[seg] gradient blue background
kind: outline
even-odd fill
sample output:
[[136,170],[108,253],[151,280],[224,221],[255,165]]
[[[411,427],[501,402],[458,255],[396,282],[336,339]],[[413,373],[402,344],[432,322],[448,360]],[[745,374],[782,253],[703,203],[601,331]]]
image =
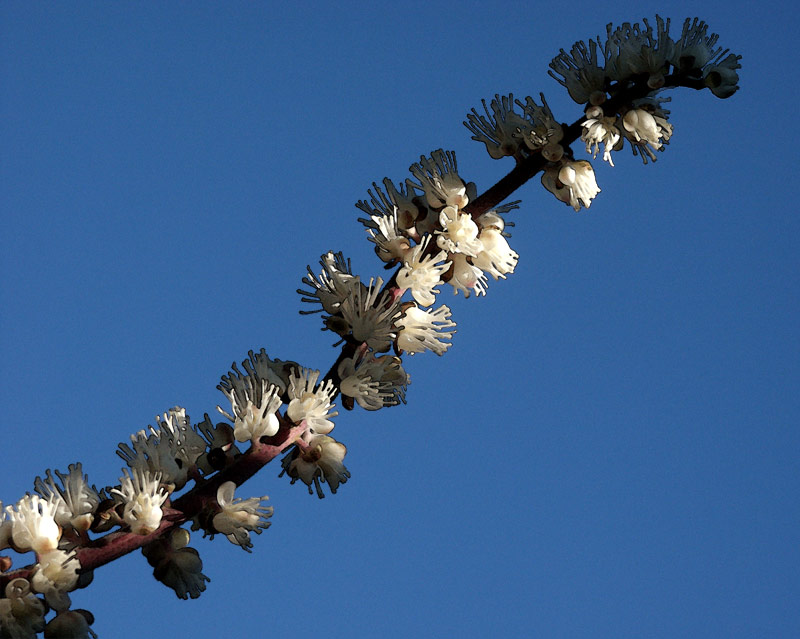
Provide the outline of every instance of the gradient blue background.
[[117,483],[121,465],[114,447],[177,403],[197,421],[226,399],[214,388],[221,374],[253,348],[326,371],[336,354],[317,317],[299,317],[297,288],[307,266],[328,250],[343,250],[363,277],[382,273],[353,206],[375,179],[405,179],[409,164],[438,147],[456,150],[461,174],[484,190],[512,166],[489,158],[461,123],[469,109],[498,92],[545,95],[558,118],[571,123],[581,112],[545,71],[559,48],[605,32],[605,23],[672,15],[676,37],[684,17],[699,14],[743,60],[741,91],[728,101],[685,90],[672,93],[674,137],[654,167],[625,152],[615,156],[616,169],[594,162],[602,192],[587,213],[576,214],[533,182],[521,189],[511,244],[522,255],[517,272],[478,300],[442,295],[459,327],[446,356],[419,355],[405,361],[412,378],[407,407],[340,414],[334,434],[347,445],[352,480],[322,502],[268,468],[238,492],[243,496],[269,494],[276,514],[250,556],[226,541],[193,539],[212,581],[201,599],[184,603],[156,581],[139,552],[96,572],[94,585],[73,595],[73,604],[96,613],[95,629],[104,639],[237,636],[310,637],[800,637],[798,247],[797,164],[797,9],[787,2],[617,3],[614,8],[580,0],[559,5],[525,2],[231,3],[1,3],[0,8],[0,268],[0,403],[3,407],[0,500],[14,503],[43,471],[81,460],[97,485]]

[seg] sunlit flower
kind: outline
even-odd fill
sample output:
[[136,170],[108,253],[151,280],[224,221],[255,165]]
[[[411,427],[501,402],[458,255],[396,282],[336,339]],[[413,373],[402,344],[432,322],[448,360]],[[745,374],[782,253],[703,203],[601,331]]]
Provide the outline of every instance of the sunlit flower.
[[467,204],[466,185],[458,175],[456,159],[454,152],[441,150],[433,151],[430,158],[422,156],[419,163],[413,164],[409,170],[417,179],[419,183],[413,185],[424,192],[426,201],[431,208],[438,209],[445,206],[452,206],[458,209],[464,208]]
[[58,611],[63,611],[70,607],[71,601],[67,593],[75,589],[78,579],[78,572],[80,568],[80,564],[74,552],[67,553],[61,550],[52,550],[39,556],[39,561],[31,581],[31,585],[34,590],[44,595],[47,602],[52,608]]
[[220,533],[226,535],[228,540],[248,551],[253,545],[250,538],[250,532],[260,533],[271,525],[266,519],[272,516],[273,508],[261,504],[269,498],[267,496],[244,499],[234,498],[234,493],[236,486],[235,482],[229,481],[221,484],[217,492],[217,502],[221,510],[212,518],[212,525]]
[[232,366],[234,372],[222,377],[221,383],[216,387],[231,400],[233,415],[217,406],[218,411],[230,420],[234,425],[234,437],[238,442],[255,441],[262,437],[275,435],[279,428],[279,420],[275,413],[283,405],[280,396],[282,389],[273,382],[278,381],[286,386],[283,379],[278,376],[271,367],[266,365],[259,356],[254,356],[251,350],[251,361],[244,360],[243,365],[248,372],[246,376],[239,372],[234,362]]
[[334,425],[330,418],[337,416],[338,412],[333,410],[332,400],[336,390],[333,382],[329,379],[315,389],[316,383],[321,371],[301,367],[290,378],[289,396],[290,400],[286,414],[294,423],[299,424],[304,421],[313,434],[327,434],[333,429]]
[[587,153],[592,153],[593,159],[597,157],[600,143],[604,145],[602,160],[609,162],[610,166],[614,166],[611,153],[620,141],[621,135],[619,130],[616,125],[617,121],[617,117],[603,117],[602,110],[598,107],[593,107],[597,111],[592,111],[592,115],[596,114],[598,117],[589,117],[590,113],[587,111],[587,119],[582,123],[583,131],[580,139],[586,144],[586,149]]
[[140,535],[147,535],[153,532],[159,527],[163,513],[161,507],[168,496],[167,492],[161,487],[161,474],[152,475],[147,471],[133,470],[132,476],[125,467],[123,470],[124,476],[120,478],[121,486],[110,491],[119,496],[123,505],[123,518],[130,527],[132,533]]
[[655,150],[660,150],[664,144],[668,143],[673,131],[672,125],[668,123],[665,117],[651,113],[644,109],[636,108],[628,111],[622,118],[623,126],[629,138],[643,146],[648,146]]
[[418,303],[424,306],[430,306],[435,302],[435,296],[440,291],[434,287],[442,282],[441,275],[448,270],[450,263],[447,259],[447,251],[440,251],[435,254],[426,253],[432,235],[426,235],[422,242],[407,252],[403,259],[403,266],[398,272],[396,279],[397,285],[402,289],[410,289],[413,297]]
[[478,238],[479,228],[469,213],[460,213],[455,207],[447,206],[439,214],[439,221],[443,231],[438,231],[437,244],[440,249],[452,253],[459,253],[471,256],[475,256],[482,250],[482,246]]
[[61,530],[55,520],[57,510],[60,497],[52,495],[50,499],[43,499],[36,495],[26,495],[17,503],[15,511],[11,506],[6,507],[6,512],[12,524],[11,537],[15,549],[21,552],[32,550],[40,554],[56,549],[61,535]]
[[162,483],[171,485],[176,489],[182,488],[188,480],[190,472],[199,456],[205,452],[205,442],[193,428],[184,408],[174,407],[161,416],[156,416],[157,427],[149,426],[147,430],[141,430],[131,436],[132,446],[120,442],[117,453],[130,468],[162,474]]
[[59,478],[61,485],[57,484],[50,470],[47,470],[45,478],[37,477],[34,482],[35,491],[45,499],[57,501],[57,509],[54,517],[57,524],[62,527],[70,526],[76,530],[85,531],[89,529],[93,520],[93,514],[99,503],[99,497],[96,489],[88,484],[88,476],[83,474],[81,463],[69,464],[67,475],[56,470],[55,475]]
[[464,293],[465,299],[469,297],[472,292],[478,296],[486,294],[488,279],[481,269],[469,263],[466,256],[459,253],[449,255],[452,262],[452,270],[448,282],[454,287],[454,295],[460,291]]
[[375,252],[382,261],[390,263],[403,258],[404,253],[409,249],[410,244],[408,238],[401,234],[398,228],[397,210],[395,208],[389,215],[377,214],[372,214],[369,220],[362,218],[358,218],[367,228],[369,240],[375,244]]
[[435,310],[424,310],[413,305],[405,310],[404,314],[397,322],[398,330],[397,346],[400,351],[412,354],[429,350],[441,356],[451,345],[449,341],[452,337],[454,330],[447,330],[455,327],[456,323],[450,320],[451,312],[447,306],[441,306]]
[[481,230],[479,237],[484,249],[472,260],[474,266],[490,274],[494,279],[505,278],[507,274],[513,272],[517,264],[519,256],[510,246],[500,230],[490,227]]
[[570,199],[569,203],[575,211],[579,211],[582,206],[588,208],[592,200],[600,190],[596,182],[594,172],[589,161],[569,161],[564,164],[559,171],[558,178],[569,190]]

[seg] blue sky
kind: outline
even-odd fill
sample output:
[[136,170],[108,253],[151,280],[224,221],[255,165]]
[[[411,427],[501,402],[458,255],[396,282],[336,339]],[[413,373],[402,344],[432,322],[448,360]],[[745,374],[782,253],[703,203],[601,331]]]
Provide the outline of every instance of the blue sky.
[[94,585],[73,595],[74,606],[92,610],[100,637],[250,636],[337,637],[787,637],[800,635],[799,593],[798,420],[798,230],[794,129],[797,11],[786,3],[759,10],[743,2],[684,3],[617,3],[613,9],[580,0],[558,8],[518,2],[337,3],[1,3],[0,8],[0,203],[5,231],[0,238],[0,401],[4,409],[0,499],[14,503],[45,470],[80,461],[96,485],[116,484],[121,471],[115,445],[178,403],[197,421],[225,400],[214,385],[251,348],[327,371],[336,354],[317,316],[298,316],[300,279],[326,250],[342,250],[362,277],[383,274],[353,207],[373,181],[405,179],[409,165],[438,147],[455,150],[461,174],[484,190],[512,167],[489,158],[461,124],[467,112],[498,92],[546,96],[558,119],[572,123],[581,111],[545,71],[559,49],[604,32],[606,23],[661,16],[704,18],[732,50],[743,55],[740,92],[727,101],[687,90],[672,92],[673,140],[654,166],[622,152],[612,168],[594,162],[601,191],[589,212],[574,213],[533,181],[520,190],[511,244],[521,256],[517,272],[476,300],[442,294],[459,328],[448,354],[407,357],[408,405],[373,413],[341,411],[334,434],[347,445],[351,479],[337,494],[319,501],[269,467],[236,494],[269,495],[276,514],[250,556],[223,539],[192,538],[212,582],[198,601],[182,602],[155,580],[138,552],[96,572]]

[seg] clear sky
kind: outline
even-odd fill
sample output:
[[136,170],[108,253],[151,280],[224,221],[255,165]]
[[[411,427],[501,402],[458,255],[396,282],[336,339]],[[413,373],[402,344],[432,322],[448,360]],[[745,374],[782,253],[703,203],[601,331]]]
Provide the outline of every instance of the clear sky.
[[601,192],[588,212],[574,213],[533,181],[520,190],[511,244],[521,256],[517,272],[476,300],[442,291],[459,329],[448,354],[407,357],[408,405],[373,413],[341,411],[334,434],[348,446],[349,483],[322,501],[280,477],[275,463],[237,492],[240,496],[269,495],[276,514],[250,556],[225,540],[193,538],[211,582],[199,600],[184,602],[155,580],[139,552],[97,571],[92,587],[73,593],[73,603],[96,614],[95,630],[105,639],[241,636],[325,637],[800,637],[798,257],[797,156],[797,9],[788,2],[620,3],[433,2],[28,3],[0,3],[0,350],[0,403],[3,407],[0,500],[15,503],[44,471],[80,461],[96,485],[117,484],[121,466],[115,446],[178,403],[197,421],[226,400],[215,388],[220,376],[254,349],[327,371],[336,354],[318,316],[298,316],[300,280],[327,250],[342,250],[364,278],[382,273],[353,206],[376,179],[404,180],[409,165],[438,147],[456,151],[461,175],[485,189],[512,167],[491,159],[461,124],[469,110],[499,92],[546,96],[558,119],[572,123],[581,111],[546,73],[549,59],[575,41],[605,33],[605,23],[671,15],[678,35],[683,17],[698,15],[721,35],[720,44],[742,55],[741,90],[728,101],[686,90],[672,92],[673,141],[655,165],[644,166],[625,149],[610,167],[594,162]]

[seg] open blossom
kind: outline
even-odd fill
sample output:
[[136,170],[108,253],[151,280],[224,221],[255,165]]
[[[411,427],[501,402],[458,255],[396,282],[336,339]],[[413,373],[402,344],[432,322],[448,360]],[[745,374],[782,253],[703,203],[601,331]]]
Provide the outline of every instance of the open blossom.
[[418,303],[424,306],[430,306],[435,302],[435,296],[440,291],[434,288],[442,282],[441,275],[448,270],[450,263],[447,259],[447,251],[440,251],[434,255],[426,253],[432,235],[426,235],[422,242],[406,253],[403,259],[404,266],[398,272],[396,279],[397,285],[402,289],[410,289],[413,297]]
[[405,391],[410,379],[402,366],[400,358],[387,355],[376,357],[371,353],[367,353],[363,358],[349,358],[344,360],[339,364],[337,372],[341,380],[339,385],[342,395],[354,399],[362,408],[373,411],[388,406],[393,406],[405,401]]
[[60,497],[53,496],[49,499],[43,499],[36,495],[26,495],[17,503],[15,511],[11,506],[7,507],[6,511],[11,522],[11,538],[15,549],[21,552],[32,550],[40,554],[56,549],[61,535],[61,530],[55,520],[57,510]]
[[[409,179],[398,188],[389,178],[384,178],[383,183],[386,193],[373,181],[373,188],[367,190],[371,201],[361,200],[357,202],[356,206],[370,216],[395,216],[398,230],[404,232],[411,233],[420,212],[420,209],[414,201],[416,194],[414,183]],[[371,227],[370,220],[358,219],[367,226]]]
[[628,137],[644,146],[648,146],[655,150],[660,150],[664,144],[668,142],[672,134],[673,128],[667,121],[665,117],[651,113],[644,109],[636,108],[628,111],[622,118],[622,123]]
[[531,96],[527,96],[525,104],[518,100],[517,103],[523,108],[525,115],[525,123],[517,134],[531,151],[542,150],[546,147],[558,146],[559,142],[563,139],[563,130],[561,126],[555,119],[543,93],[539,93],[543,105],[539,106]]
[[56,610],[61,611],[68,609],[71,603],[67,593],[75,589],[77,584],[80,565],[74,552],[68,553],[61,550],[53,550],[41,555],[30,585],[35,591],[45,595],[46,600],[50,606]]
[[451,206],[461,209],[467,205],[469,200],[466,193],[466,186],[462,179],[458,176],[456,158],[453,152],[440,149],[431,153],[430,159],[422,156],[419,163],[413,164],[409,170],[419,180],[419,184],[411,183],[425,193],[426,202],[431,208],[438,209],[445,206]]
[[382,261],[390,263],[402,258],[410,245],[408,238],[401,234],[398,228],[397,208],[395,208],[387,215],[378,213],[370,215],[370,219],[359,218],[360,222],[366,226],[370,241],[375,244],[375,252]]
[[403,316],[397,322],[399,330],[397,341],[398,350],[412,354],[430,350],[441,356],[451,345],[449,341],[455,331],[447,330],[455,327],[456,323],[450,320],[451,313],[449,308],[443,305],[435,310],[425,310],[415,306],[408,307]]
[[604,59],[601,60],[603,50],[595,41],[590,39],[588,45],[581,41],[575,43],[568,54],[562,48],[559,54],[551,61],[549,75],[555,79],[566,88],[571,98],[579,104],[593,103],[598,104],[605,100],[605,91],[606,77],[604,67]]
[[349,259],[345,260],[342,253],[329,252],[321,257],[320,263],[323,269],[318,278],[308,266],[308,275],[302,279],[303,283],[310,287],[311,291],[296,290],[302,296],[301,301],[311,303],[319,303],[322,307],[313,311],[301,311],[301,313],[311,313],[323,310],[332,315],[338,313],[341,303],[350,296],[354,288],[359,288],[363,286],[358,278],[352,275]]
[[471,264],[467,260],[467,256],[457,253],[450,256],[452,263],[452,271],[448,282],[454,287],[454,295],[460,291],[464,293],[465,298],[469,298],[470,294],[474,293],[478,296],[486,294],[488,279],[481,269]]
[[218,411],[229,419],[234,425],[234,437],[238,442],[255,441],[262,437],[275,435],[279,429],[279,421],[275,413],[282,405],[278,387],[254,375],[249,375],[238,379],[235,388],[218,386],[231,401],[232,405],[233,416],[217,405]]
[[167,492],[161,487],[161,474],[152,475],[147,471],[134,470],[129,475],[128,468],[123,469],[124,476],[120,478],[121,486],[110,491],[118,496],[123,504],[123,518],[134,534],[147,535],[153,532],[159,527],[163,513],[161,507],[168,496]]
[[471,256],[475,256],[482,250],[482,246],[478,238],[479,228],[469,213],[460,213],[455,207],[447,206],[439,214],[439,221],[443,231],[438,231],[437,244],[440,249],[453,253],[459,253]]
[[45,478],[37,477],[34,482],[35,491],[43,498],[55,500],[57,504],[57,509],[54,517],[57,524],[63,528],[68,526],[80,531],[88,530],[93,520],[93,514],[100,501],[97,491],[88,484],[88,477],[83,474],[81,463],[69,464],[69,472],[64,474],[56,470],[55,475],[59,478],[61,486],[54,479],[51,471],[47,470]]
[[742,67],[739,62],[742,56],[731,53],[722,59],[707,66],[704,70],[704,81],[706,85],[717,98],[727,98],[733,95],[739,89],[738,84],[739,78],[736,70]]
[[[611,152],[621,139],[621,135],[619,130],[616,125],[616,117],[604,117],[598,106],[595,111],[587,112],[587,119],[582,123],[583,131],[580,139],[586,144],[586,149],[587,153],[592,153],[593,159],[597,157],[600,143],[604,145],[602,160],[609,162],[610,166],[614,166],[611,156]],[[596,117],[588,117],[591,115],[596,115]]]
[[516,156],[522,140],[519,132],[529,124],[522,116],[514,111],[514,99],[513,94],[501,97],[498,93],[490,103],[491,113],[484,99],[482,102],[486,116],[481,115],[473,108],[464,124],[473,134],[472,139],[484,143],[490,156],[494,159],[499,159],[505,156]]
[[505,278],[507,274],[513,272],[520,256],[511,249],[501,230],[493,227],[489,226],[482,229],[479,238],[484,249],[473,260],[473,265],[480,269],[489,273],[494,279]]
[[566,186],[569,191],[569,204],[573,207],[575,211],[579,211],[582,206],[588,208],[592,200],[600,190],[596,182],[593,169],[588,161],[569,161],[565,162],[559,171],[558,178],[562,184]]
[[321,371],[301,368],[290,377],[289,395],[290,399],[286,414],[294,423],[299,424],[304,421],[311,431],[316,434],[326,434],[332,430],[335,424],[328,418],[337,416],[338,412],[332,410],[334,406],[331,402],[336,391],[334,384],[330,379],[315,389],[316,383]]
[[153,474],[161,473],[163,483],[171,485],[175,489],[181,489],[188,480],[190,471],[194,466],[199,456],[205,452],[205,443],[201,436],[194,430],[184,408],[174,407],[161,416],[156,416],[157,427],[149,426],[147,430],[141,430],[131,436],[131,445],[120,442],[117,453],[130,468],[149,471]]
[[388,291],[381,292],[383,281],[380,277],[373,281],[371,277],[369,287],[363,289],[357,288],[352,291],[350,296],[342,302],[341,311],[343,317],[350,327],[353,338],[359,342],[368,344],[370,348],[378,352],[382,352],[389,349],[395,336],[392,324],[393,320],[399,313],[399,307]]
[[309,487],[309,494],[313,494],[312,485],[316,488],[317,495],[321,498],[325,497],[319,482],[328,484],[332,493],[336,493],[340,484],[346,482],[350,475],[343,463],[343,459],[346,454],[346,446],[326,435],[313,436],[307,443],[300,443],[287,455],[282,460],[283,471],[290,477],[292,484],[299,479]]
[[221,484],[217,492],[217,500],[220,510],[212,519],[212,526],[220,533],[226,535],[229,541],[248,551],[253,545],[250,538],[250,532],[260,533],[271,525],[266,519],[272,516],[273,508],[261,504],[269,498],[265,496],[246,499],[234,498],[234,493],[236,486],[235,482],[229,481]]

